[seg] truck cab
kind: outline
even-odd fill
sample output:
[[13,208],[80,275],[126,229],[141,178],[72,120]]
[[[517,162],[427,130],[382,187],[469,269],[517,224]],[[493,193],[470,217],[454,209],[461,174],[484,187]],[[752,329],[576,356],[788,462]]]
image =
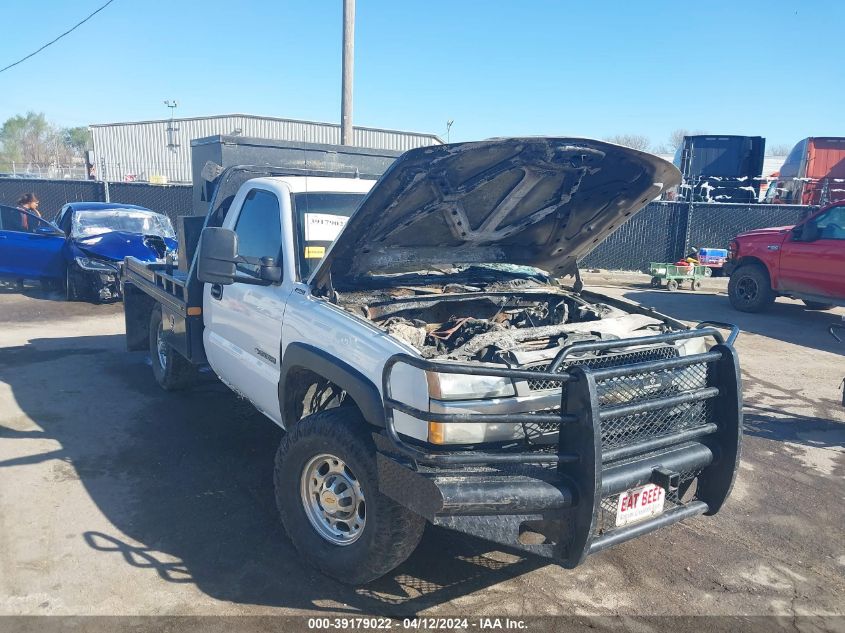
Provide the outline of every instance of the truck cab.
[[[278,392],[280,369],[279,353],[284,347],[283,332],[311,326],[284,317],[289,300],[309,295],[306,282],[314,266],[322,257],[373,184],[372,180],[320,177],[253,178],[239,190],[221,226],[237,235],[239,256],[257,262],[264,258],[272,258],[280,271],[280,279],[267,286],[239,280],[229,285],[205,284],[203,288],[204,347],[208,363],[220,378],[250,400],[262,412],[278,424],[282,423]],[[251,281],[258,278],[260,264],[241,262],[235,267],[239,275]]]
[[845,204],[840,202],[823,208],[793,227],[776,227],[749,231],[738,236],[730,243],[728,268],[731,277],[728,289],[730,301],[734,308],[747,312],[758,312],[769,308],[778,296],[786,296],[802,300],[809,309],[822,310],[845,304]]

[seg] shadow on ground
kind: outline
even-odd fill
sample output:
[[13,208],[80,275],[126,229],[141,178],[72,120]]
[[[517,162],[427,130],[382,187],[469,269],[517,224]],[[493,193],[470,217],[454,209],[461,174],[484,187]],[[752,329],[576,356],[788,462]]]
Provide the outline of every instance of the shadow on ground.
[[[744,375],[743,380],[746,386],[746,395],[752,386],[753,394],[744,397],[744,425],[746,434],[771,440],[782,441],[818,448],[839,448],[845,446],[845,425],[835,421],[834,408],[839,408],[839,403],[812,397],[805,394],[801,388],[793,388],[757,377]],[[807,411],[807,414],[797,415],[789,412],[797,410]]]
[[0,313],[0,323],[22,323],[47,320],[58,316],[62,318],[97,315],[114,312],[122,312],[122,303],[116,302],[97,304],[85,301],[66,301],[64,290],[52,289],[46,289],[36,283],[27,281],[23,289],[17,287],[14,282],[0,281],[0,296],[7,295],[16,295],[33,301],[25,301],[4,303],[3,309]]
[[642,289],[625,292],[624,297],[645,306],[651,307],[674,318],[686,321],[716,320],[735,324],[743,331],[830,353],[845,355],[845,345],[834,340],[827,329],[833,324],[842,323],[842,317],[835,313],[809,310],[798,304],[778,301],[766,312],[754,314],[734,310],[726,296],[706,293],[684,292],[670,292],[663,290]]
[[[843,322],[837,313],[808,310],[797,303],[776,302],[769,311],[758,314],[743,313],[732,308],[726,295],[656,290],[649,289],[625,291],[624,297],[678,319],[686,321],[716,320],[735,324],[743,331],[826,352],[845,355],[845,344],[839,343],[827,331],[831,324]],[[745,386],[744,417],[746,435],[822,448],[845,445],[845,426],[835,421],[834,407],[838,407],[838,402],[818,399],[804,393],[802,389],[743,373]],[[812,356],[809,350],[797,357],[797,362]],[[793,413],[798,410],[809,412],[800,416]],[[837,382],[842,377],[832,376],[830,381]]]
[[[402,616],[460,597],[550,563],[520,552],[502,552],[482,540],[430,527],[416,553],[395,572],[363,588],[353,589],[326,578],[301,563],[282,530],[275,507],[271,463],[282,432],[212,378],[188,393],[164,393],[154,382],[144,354],[124,353],[122,335],[55,339],[36,339],[24,346],[0,349],[0,381],[10,384],[19,407],[43,432],[13,417],[11,423],[25,428],[0,427],[0,438],[50,438],[62,445],[57,450],[0,461],[0,468],[58,460],[73,467],[61,469],[67,477],[78,478],[114,530],[86,530],[81,537],[98,554],[122,558],[125,564],[174,584],[191,583],[215,599],[237,603],[304,609],[323,609]],[[45,386],[53,384],[51,397],[45,397]]]

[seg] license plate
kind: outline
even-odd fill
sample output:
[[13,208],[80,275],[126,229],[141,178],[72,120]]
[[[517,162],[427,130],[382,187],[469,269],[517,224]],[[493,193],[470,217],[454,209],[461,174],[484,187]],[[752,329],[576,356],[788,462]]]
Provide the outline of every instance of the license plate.
[[663,510],[665,499],[665,489],[654,484],[650,484],[645,486],[629,490],[620,495],[617,503],[616,526],[622,526],[659,515]]

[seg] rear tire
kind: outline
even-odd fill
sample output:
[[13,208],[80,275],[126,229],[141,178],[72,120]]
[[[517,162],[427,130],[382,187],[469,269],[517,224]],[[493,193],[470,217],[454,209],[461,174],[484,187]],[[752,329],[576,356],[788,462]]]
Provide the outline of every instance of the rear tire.
[[666,288],[668,291],[672,292],[678,289],[679,285],[677,280],[673,279],[671,279],[667,281]]
[[762,311],[771,306],[775,299],[775,294],[771,287],[771,283],[767,271],[761,266],[757,264],[747,264],[739,267],[731,274],[728,289],[729,298],[732,306],[739,311],[754,313]]
[[160,305],[156,305],[151,313],[149,333],[149,346],[151,362],[154,376],[159,385],[167,391],[182,390],[192,385],[197,376],[196,368],[180,354],[163,340],[162,314]]
[[378,486],[376,452],[368,427],[357,408],[338,407],[304,417],[283,439],[276,455],[274,475],[276,501],[285,530],[302,558],[323,573],[347,584],[360,585],[381,577],[406,560],[417,546],[423,534],[425,519],[380,493]]
[[802,300],[805,305],[807,309],[821,311],[829,310],[835,307],[833,304],[828,304],[812,301],[806,300]]
[[693,291],[697,291],[701,289],[703,285],[703,283],[700,279],[696,279],[691,282],[691,288]]

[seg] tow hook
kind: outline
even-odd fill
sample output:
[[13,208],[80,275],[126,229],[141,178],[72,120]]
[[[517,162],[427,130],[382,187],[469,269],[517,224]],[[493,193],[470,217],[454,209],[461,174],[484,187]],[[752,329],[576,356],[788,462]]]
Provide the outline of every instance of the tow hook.
[[680,473],[662,467],[658,467],[652,471],[651,482],[663,488],[668,493],[678,489],[680,482]]

